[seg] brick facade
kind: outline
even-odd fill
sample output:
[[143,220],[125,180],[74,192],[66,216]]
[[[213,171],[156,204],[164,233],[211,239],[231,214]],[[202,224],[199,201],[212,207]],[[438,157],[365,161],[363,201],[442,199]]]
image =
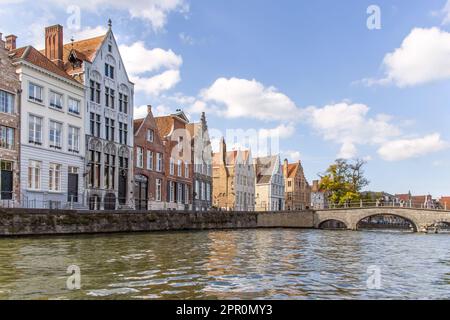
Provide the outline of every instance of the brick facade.
[[287,160],[285,160],[283,166],[283,173],[285,180],[285,192],[286,210],[303,210],[308,209],[311,205],[311,188],[305,177],[303,168],[301,162],[299,161],[293,164],[289,164]]
[[189,121],[182,111],[179,110],[174,114],[167,116],[155,118],[159,133],[162,139],[164,146],[164,170],[167,181],[166,188],[166,208],[176,210],[184,210],[192,208],[192,190],[193,172],[191,154],[191,141],[189,132],[187,128]]
[[136,159],[134,167],[134,175],[135,187],[134,192],[136,210],[159,210],[166,208],[167,190],[167,182],[164,165],[160,166],[158,163],[159,155],[164,159],[165,148],[158,131],[157,125],[152,113],[151,106],[149,106],[147,116],[143,119],[134,120],[134,159]]
[[[20,106],[21,86],[18,74],[9,57],[9,50],[4,46],[7,46],[0,33],[0,124],[2,128],[2,142],[0,146],[1,174],[1,192],[2,206],[10,206],[15,205],[20,198],[20,158]],[[8,36],[9,42],[8,46],[15,50],[15,36]],[[14,132],[11,146],[9,146],[8,140],[5,134],[9,135],[11,131],[7,128],[12,128]],[[12,179],[12,188],[11,186],[10,179]],[[5,130],[9,131],[7,134]],[[11,43],[12,39],[14,43]]]

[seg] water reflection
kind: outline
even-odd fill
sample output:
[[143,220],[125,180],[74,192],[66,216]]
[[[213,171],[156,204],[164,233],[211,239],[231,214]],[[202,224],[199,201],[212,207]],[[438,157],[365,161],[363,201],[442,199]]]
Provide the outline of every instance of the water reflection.
[[[236,231],[184,232],[94,236],[5,239],[0,239],[0,299],[231,299],[312,299],[322,298],[364,299],[395,298],[426,299],[431,298],[450,299],[450,255],[448,235],[428,235],[397,233],[331,231],[319,230],[240,230]],[[79,265],[82,275],[82,290],[72,291],[66,290],[67,270],[68,265]],[[382,289],[368,291],[366,283],[368,277],[367,268],[374,265],[380,267],[382,275]]]

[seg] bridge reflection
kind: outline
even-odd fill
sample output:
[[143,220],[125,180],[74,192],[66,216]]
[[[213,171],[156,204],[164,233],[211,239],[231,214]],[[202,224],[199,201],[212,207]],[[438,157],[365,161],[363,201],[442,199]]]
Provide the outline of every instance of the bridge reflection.
[[415,228],[414,224],[409,220],[405,218],[394,215],[385,214],[381,215],[377,215],[368,217],[358,222],[356,226],[357,230],[372,230],[370,229],[379,230],[400,230],[414,232]]

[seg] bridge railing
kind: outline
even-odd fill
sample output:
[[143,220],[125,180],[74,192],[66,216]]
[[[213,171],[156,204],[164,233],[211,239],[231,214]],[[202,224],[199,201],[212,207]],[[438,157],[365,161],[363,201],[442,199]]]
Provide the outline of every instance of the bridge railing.
[[317,209],[335,209],[358,208],[376,208],[380,207],[397,208],[404,208],[421,209],[441,211],[450,211],[450,203],[448,208],[447,204],[429,203],[415,203],[411,201],[403,202],[405,201],[392,200],[388,201],[384,200],[372,201],[367,201],[362,200],[358,201],[348,202],[340,204],[334,203],[329,203],[326,208],[314,208]]

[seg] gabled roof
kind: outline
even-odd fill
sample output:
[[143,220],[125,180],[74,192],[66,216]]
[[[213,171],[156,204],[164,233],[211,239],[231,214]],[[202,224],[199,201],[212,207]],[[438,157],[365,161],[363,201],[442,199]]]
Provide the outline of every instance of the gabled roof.
[[48,59],[46,56],[32,46],[26,46],[28,47],[19,48],[15,50],[11,51],[10,56],[13,60],[13,62],[25,61],[43,69],[49,72],[53,73],[66,79],[72,82],[77,83],[67,72]]
[[136,135],[136,134],[139,130],[141,126],[145,120],[145,118],[141,118],[143,119],[137,119],[133,121],[134,135]]
[[260,157],[255,159],[255,163],[256,183],[259,184],[266,184],[270,182],[271,180],[272,175],[278,162],[278,156],[274,156]]
[[[291,164],[288,164],[287,167],[287,178],[293,178],[297,175],[298,171],[300,168],[300,163],[296,162],[298,163]],[[283,171],[284,169],[284,164],[283,166]]]
[[159,133],[162,139],[163,139],[169,135],[172,131],[173,127],[173,120],[171,116],[164,116],[162,117],[155,117],[155,119]]
[[68,56],[72,49],[75,50],[79,59],[90,62],[93,62],[97,52],[103,43],[105,39],[107,34],[104,35],[88,39],[77,41],[70,43],[64,45],[64,62],[68,62]]

